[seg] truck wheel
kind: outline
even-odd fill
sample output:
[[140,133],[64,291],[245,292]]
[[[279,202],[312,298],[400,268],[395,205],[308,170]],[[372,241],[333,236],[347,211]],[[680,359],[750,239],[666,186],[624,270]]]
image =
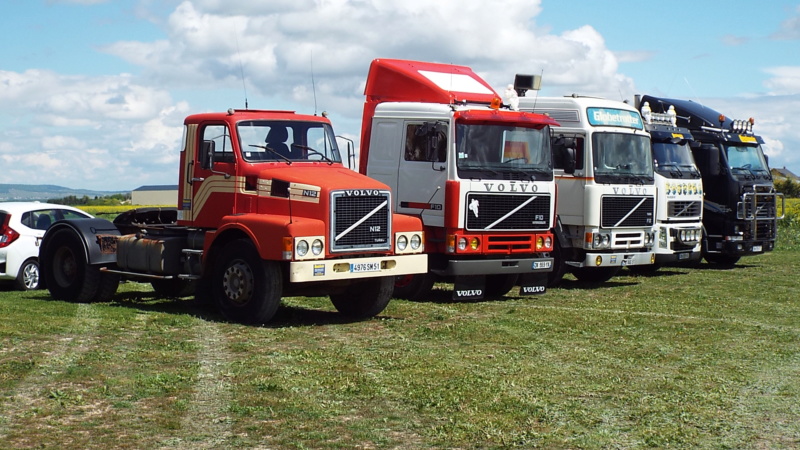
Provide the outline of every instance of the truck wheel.
[[16,287],[20,290],[26,291],[38,289],[40,286],[40,271],[38,262],[34,259],[29,259],[24,262],[19,271],[16,281]]
[[229,320],[245,324],[254,324],[267,322],[274,316],[281,301],[282,279],[280,267],[273,261],[263,261],[253,245],[249,240],[238,240],[225,245],[215,265],[212,288],[217,305],[221,313]]
[[391,298],[394,285],[394,277],[385,277],[369,278],[352,284],[345,291],[335,294],[330,295],[331,300],[335,308],[341,313],[352,318],[359,319],[364,319],[373,317],[383,311],[388,304]]
[[192,295],[195,291],[196,284],[195,280],[174,278],[172,279],[158,279],[151,281],[151,285],[157,295],[167,298],[179,298]]
[[656,273],[660,269],[661,265],[657,264],[649,264],[645,265],[632,265],[627,267],[631,274],[638,275],[650,275]]
[[596,267],[592,268],[582,267],[574,270],[573,273],[579,281],[593,283],[602,283],[608,281],[618,273],[620,269],[619,267]]
[[508,293],[517,283],[519,276],[518,274],[501,274],[497,275],[487,275],[485,278],[485,297],[492,298],[501,297]]
[[719,253],[704,253],[703,256],[704,259],[711,264],[717,265],[721,267],[725,267],[729,268],[734,266],[738,262],[740,258],[739,256],[732,256]]
[[414,274],[402,275],[395,277],[393,292],[393,297],[405,299],[414,301],[421,300],[427,296],[432,290],[435,280],[435,275],[428,273]]
[[45,276],[45,283],[53,299],[77,302],[87,302],[93,300],[98,290],[98,286],[101,280],[100,271],[87,264],[85,250],[80,236],[68,228],[57,230],[50,239],[43,255],[40,255],[40,261],[46,265]]

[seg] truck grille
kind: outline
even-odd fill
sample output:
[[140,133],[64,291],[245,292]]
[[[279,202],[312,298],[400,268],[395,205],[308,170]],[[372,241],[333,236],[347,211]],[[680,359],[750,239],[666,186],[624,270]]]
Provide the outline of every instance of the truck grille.
[[550,208],[551,198],[549,194],[495,194],[487,193],[483,194],[469,193],[467,197],[465,208],[467,230],[473,231],[482,230],[504,231],[521,230],[547,230],[551,228],[550,220],[551,214]]
[[654,211],[654,197],[632,196],[602,196],[601,225],[602,228],[627,227],[647,227],[653,225]]
[[331,235],[330,239],[332,252],[368,250],[391,250],[391,200],[389,191],[367,189],[369,190],[356,190],[336,191],[332,192],[332,202]]
[[702,203],[699,201],[669,201],[667,210],[668,210],[668,218],[692,218],[701,216]]

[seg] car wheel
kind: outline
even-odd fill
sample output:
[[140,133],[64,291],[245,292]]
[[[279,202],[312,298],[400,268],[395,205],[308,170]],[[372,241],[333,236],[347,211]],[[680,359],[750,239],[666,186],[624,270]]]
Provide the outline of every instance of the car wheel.
[[20,290],[26,291],[27,290],[34,290],[40,288],[40,273],[39,264],[36,260],[31,258],[24,262],[19,271],[16,281],[16,287]]

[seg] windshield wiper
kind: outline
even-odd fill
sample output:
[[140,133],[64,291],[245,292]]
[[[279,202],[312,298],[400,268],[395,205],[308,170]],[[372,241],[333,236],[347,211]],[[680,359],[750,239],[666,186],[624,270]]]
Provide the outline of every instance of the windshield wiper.
[[276,150],[266,145],[251,144],[248,146],[252,147],[259,148],[266,150],[283,159],[287,164],[287,165],[291,165],[292,164],[292,160],[281,154]]
[[290,146],[294,147],[299,148],[318,155],[326,161],[328,162],[328,165],[332,165],[335,162],[324,154],[310,147],[303,145],[297,144],[293,144]]
[[673,177],[681,178],[683,177],[683,173],[680,169],[678,165],[674,163],[662,163],[658,165],[660,166],[659,167],[669,168],[667,167],[674,167],[675,170],[669,170],[669,174]]

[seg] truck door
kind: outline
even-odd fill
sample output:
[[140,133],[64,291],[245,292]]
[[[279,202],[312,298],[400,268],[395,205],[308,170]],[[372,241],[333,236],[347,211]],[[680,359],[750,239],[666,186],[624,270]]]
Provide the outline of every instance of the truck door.
[[225,124],[205,124],[199,128],[199,139],[197,143],[198,149],[194,166],[194,175],[192,181],[192,214],[195,226],[206,227],[219,227],[220,218],[233,213],[235,205],[234,196],[236,185],[236,158],[232,144],[230,132]]
[[406,122],[404,128],[404,149],[398,167],[398,185],[396,191],[398,207],[398,212],[421,216],[425,225],[440,227],[444,226],[444,209],[447,155],[449,131],[446,125],[440,122]]

